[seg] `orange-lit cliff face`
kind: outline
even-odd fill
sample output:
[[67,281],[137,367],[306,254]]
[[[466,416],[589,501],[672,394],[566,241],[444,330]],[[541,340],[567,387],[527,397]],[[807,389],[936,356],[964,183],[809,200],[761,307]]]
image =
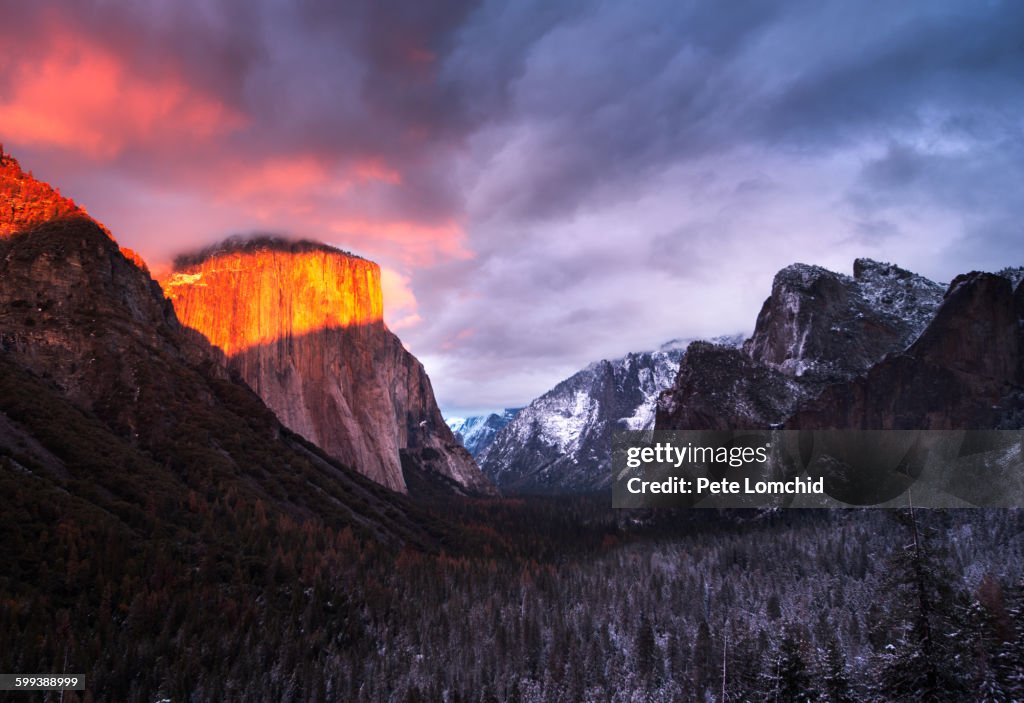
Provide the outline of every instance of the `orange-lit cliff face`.
[[166,296],[173,301],[179,320],[200,332],[230,357],[251,348],[297,338],[317,331],[378,324],[384,319],[379,266],[372,262],[326,249],[293,252],[268,249],[228,252],[173,273],[162,282]]
[[193,260],[180,260],[162,284],[182,323],[202,333],[228,356],[229,363],[286,425],[337,458],[393,490],[407,491],[402,461],[477,493],[492,490],[468,453],[457,443],[440,415],[425,369],[384,325],[379,266],[374,263],[322,245],[269,240],[233,242]]

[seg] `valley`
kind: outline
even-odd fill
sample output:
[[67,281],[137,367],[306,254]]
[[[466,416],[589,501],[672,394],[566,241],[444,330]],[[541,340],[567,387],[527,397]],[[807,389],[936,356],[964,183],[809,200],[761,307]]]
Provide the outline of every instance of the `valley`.
[[520,410],[496,416],[474,458],[443,420],[425,369],[384,324],[377,264],[321,244],[278,239],[231,240],[187,259],[162,284],[100,224],[4,154],[0,183],[12,203],[0,230],[0,493],[7,499],[0,517],[0,671],[82,672],[89,688],[68,701],[238,700],[468,703],[566,701],[910,700],[960,701],[979,689],[1016,697],[1024,684],[1024,516],[1020,509],[925,511],[761,511],[611,510],[607,442],[616,429],[958,426],[1020,429],[1024,303],[1019,270],[964,274],[945,287],[889,264],[858,258],[850,276],[799,264],[780,270],[750,337],[695,341],[590,364]]

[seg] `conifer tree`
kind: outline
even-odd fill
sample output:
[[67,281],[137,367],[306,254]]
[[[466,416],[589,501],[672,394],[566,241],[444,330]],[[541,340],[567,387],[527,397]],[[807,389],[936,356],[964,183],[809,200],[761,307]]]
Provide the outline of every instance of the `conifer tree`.
[[894,609],[890,614],[896,622],[897,640],[886,645],[881,676],[882,693],[895,701],[930,701],[937,703],[962,701],[968,692],[962,673],[963,656],[958,650],[955,596],[952,590],[952,579],[931,544],[926,530],[921,527],[919,513],[912,508],[898,516],[909,532],[910,542],[895,554],[890,569],[891,587],[894,591]]
[[802,650],[805,641],[800,631],[795,626],[788,626],[786,630],[779,648],[778,661],[777,685],[778,701],[782,703],[811,703],[819,700],[807,663],[804,658]]
[[833,637],[829,640],[826,650],[824,666],[824,691],[827,696],[829,703],[853,703],[854,699],[852,694],[846,669],[845,655],[837,639]]

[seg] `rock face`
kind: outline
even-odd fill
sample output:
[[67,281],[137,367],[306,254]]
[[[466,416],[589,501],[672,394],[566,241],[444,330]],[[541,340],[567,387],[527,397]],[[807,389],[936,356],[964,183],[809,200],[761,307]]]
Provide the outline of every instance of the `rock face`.
[[716,430],[765,428],[780,423],[797,404],[812,392],[802,382],[767,364],[757,362],[741,349],[699,340],[689,345],[674,382],[668,385],[658,400],[655,427],[659,429],[701,429]]
[[1024,309],[1016,299],[1009,279],[997,275],[977,272],[956,277],[934,319],[911,346],[873,366],[865,375],[829,387],[795,413],[785,426],[795,428],[907,429],[982,429],[1021,426],[1018,419],[1021,408],[1022,321]]
[[[59,191],[48,184],[34,178],[31,173],[22,170],[18,161],[4,152],[0,146],[0,238],[7,237],[37,225],[69,218],[88,218],[88,213],[72,200],[61,195]],[[146,265],[134,251],[125,247],[119,247],[121,253],[138,267],[148,272]],[[113,240],[108,230],[93,220],[93,224]]]
[[137,419],[131,405],[122,401],[135,395],[137,370],[123,358],[140,342],[156,352],[190,356],[193,361],[209,360],[211,351],[189,346],[169,306],[149,276],[125,256],[106,230],[89,218],[85,212],[44,183],[23,172],[15,159],[4,155],[0,170],[0,189],[9,206],[0,227],[0,347],[30,371],[52,380],[67,397],[85,409],[104,413],[116,426],[134,432]]
[[247,382],[287,426],[343,462],[395,491],[407,491],[402,462],[441,476],[468,492],[485,493],[493,490],[467,451],[456,441],[439,413],[425,369],[384,325],[379,265],[321,244],[266,239],[229,241],[197,256],[180,258],[162,286],[183,324],[203,334],[228,357],[228,366]]
[[865,370],[889,352],[906,347],[932,318],[942,298],[942,286],[895,266],[858,258],[854,263],[853,278],[815,266],[796,264],[783,269],[775,276],[771,294],[762,307],[752,336],[743,346],[750,359],[768,365],[789,376],[811,376],[826,381],[849,377]]
[[523,493],[557,493],[590,491],[609,486],[611,477],[610,458],[612,433],[620,429],[648,429],[653,425],[655,405],[659,393],[671,384],[683,352],[679,347],[654,352],[634,353],[616,360],[596,362],[565,380],[521,410],[479,457],[482,470],[502,490]]
[[457,440],[475,457],[479,457],[483,452],[493,441],[498,432],[511,422],[515,416],[523,408],[507,408],[501,413],[491,413],[485,416],[474,416],[466,418],[447,418],[446,422]]
[[794,265],[780,271],[758,318],[754,333],[739,352],[698,343],[690,347],[673,386],[659,398],[657,429],[738,429],[775,427],[820,429],[925,429],[1021,427],[1022,346],[1020,321],[1024,316],[1024,294],[1011,271],[1000,275],[973,273],[958,277],[943,294],[943,287],[895,266],[860,259],[855,262],[853,278],[810,266]]

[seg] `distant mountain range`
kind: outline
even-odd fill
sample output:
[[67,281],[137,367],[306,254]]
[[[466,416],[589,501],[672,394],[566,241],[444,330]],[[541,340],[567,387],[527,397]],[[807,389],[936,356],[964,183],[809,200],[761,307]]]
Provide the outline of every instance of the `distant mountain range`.
[[858,258],[852,278],[814,266],[794,265],[780,271],[759,316],[753,336],[739,350],[706,343],[691,345],[673,386],[659,399],[657,429],[798,428],[901,429],[979,429],[1020,427],[1024,368],[1021,322],[1024,317],[1024,296],[1018,268],[996,274],[975,272],[959,276],[946,287],[892,265]]
[[[656,351],[632,353],[618,359],[595,362],[560,383],[520,411],[477,457],[482,470],[502,491],[527,493],[580,492],[602,489],[610,483],[610,445],[612,433],[619,429],[648,429],[653,427],[658,394],[673,383],[687,341],[673,340]],[[741,337],[720,338],[721,343],[739,344]]]
[[492,442],[497,433],[509,423],[522,408],[506,408],[500,413],[491,413],[487,415],[473,416],[465,418],[453,417],[446,420],[456,439],[475,457],[480,456]]
[[610,482],[610,440],[616,429],[723,429],[783,427],[888,428],[1016,428],[1024,425],[1024,339],[1021,332],[1024,309],[1024,269],[965,274],[946,286],[888,263],[857,258],[851,276],[804,264],[789,265],[778,273],[749,340],[738,337],[670,344],[669,348],[591,364],[530,403],[477,456],[481,468],[501,490],[512,493],[568,493],[603,489]]

